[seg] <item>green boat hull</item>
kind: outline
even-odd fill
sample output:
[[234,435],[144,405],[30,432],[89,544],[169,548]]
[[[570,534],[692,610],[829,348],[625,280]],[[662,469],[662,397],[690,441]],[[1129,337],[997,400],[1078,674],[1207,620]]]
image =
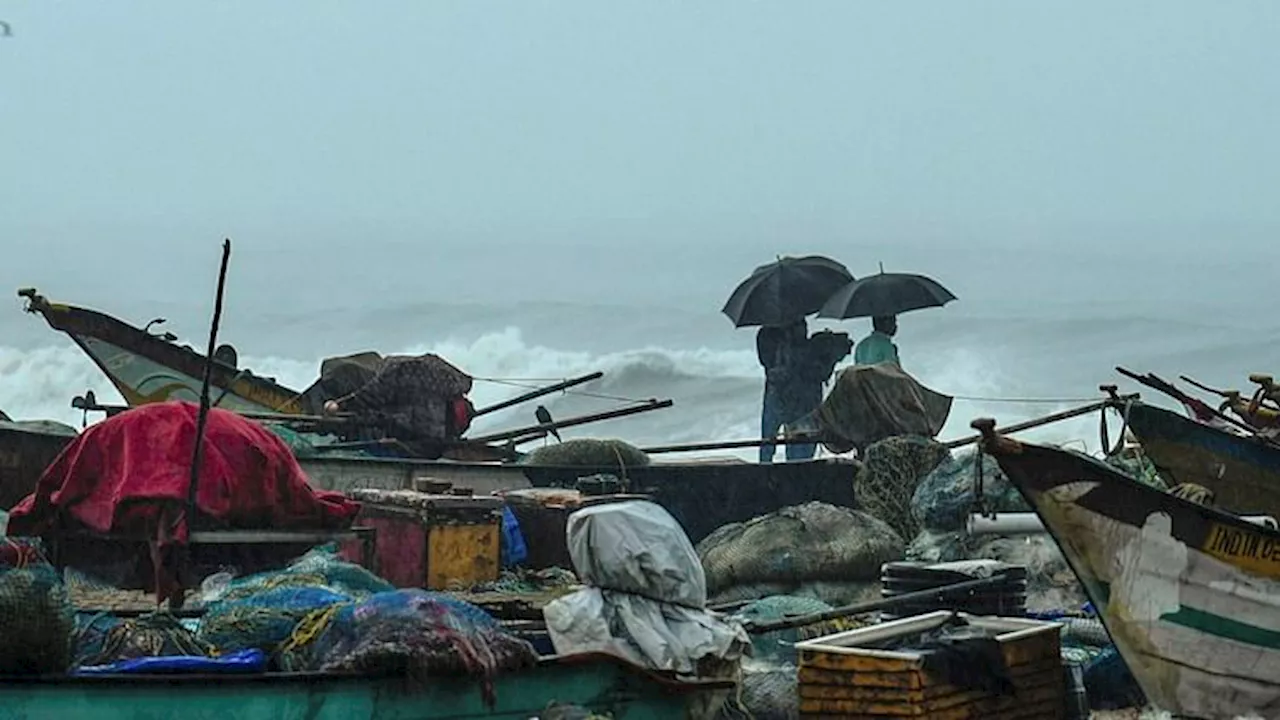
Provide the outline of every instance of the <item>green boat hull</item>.
[[377,679],[306,674],[239,676],[131,676],[46,678],[0,683],[0,717],[30,720],[85,718],[96,720],[432,720],[448,718],[530,718],[540,715],[552,703],[579,705],[619,720],[679,720],[713,697],[726,697],[733,687],[732,682],[708,681],[677,683],[605,655],[549,659],[531,669],[494,678],[494,706],[486,704],[480,683],[474,679],[440,678],[415,686],[400,678]]

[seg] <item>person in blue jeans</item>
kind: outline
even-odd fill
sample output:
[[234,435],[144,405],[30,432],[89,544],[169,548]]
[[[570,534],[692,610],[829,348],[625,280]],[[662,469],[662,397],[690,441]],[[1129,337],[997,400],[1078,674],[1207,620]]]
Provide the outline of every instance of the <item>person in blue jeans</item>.
[[[811,415],[822,402],[822,378],[817,378],[811,370],[810,345],[805,321],[802,319],[786,327],[762,327],[757,335],[757,352],[759,361],[766,371],[761,423],[762,438],[774,438],[783,427],[792,432],[811,432],[817,429]],[[803,460],[812,458],[816,451],[816,444],[787,444],[785,452],[787,460]],[[761,445],[759,457],[761,463],[771,463],[777,446]]]

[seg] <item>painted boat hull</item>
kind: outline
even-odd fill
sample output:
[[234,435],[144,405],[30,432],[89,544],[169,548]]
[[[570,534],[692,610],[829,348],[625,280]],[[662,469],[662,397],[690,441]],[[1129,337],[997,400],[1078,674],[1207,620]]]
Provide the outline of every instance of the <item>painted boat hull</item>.
[[[68,335],[108,378],[130,407],[171,400],[199,401],[206,356],[188,347],[178,345],[98,311],[49,301],[36,294],[29,301],[28,311],[40,314],[51,327]],[[210,379],[213,396],[221,399],[218,406],[239,412],[301,413],[302,409],[298,391],[279,385],[270,379],[257,376],[245,369],[214,362]]]
[[212,676],[122,676],[43,679],[0,683],[0,718],[93,718],[97,720],[168,720],[178,715],[185,720],[276,720],[280,718],[306,718],[310,720],[431,720],[439,718],[531,718],[543,712],[551,702],[578,704],[621,720],[676,720],[687,716],[690,704],[715,693],[726,695],[734,688],[732,682],[675,683],[603,655],[549,660],[530,670],[495,677],[496,706],[485,706],[477,681],[441,678],[417,689],[398,679],[374,679],[308,675]]
[[[854,505],[853,481],[857,465],[849,461],[818,460],[802,462],[766,464],[735,462],[658,463],[626,470],[627,492],[648,495],[679,521],[694,544],[723,524],[748,520],[784,507],[814,501],[849,507]],[[341,491],[357,488],[410,489],[419,477],[447,481],[481,494],[533,487],[572,487],[578,478],[600,472],[619,474],[616,468],[559,467],[488,463],[458,463],[386,458],[333,458],[298,459],[311,481],[317,487]]]
[[1270,718],[1280,713],[1280,532],[1186,501],[1132,480],[1100,462],[1072,452],[1002,439],[987,445],[1009,478],[1034,507],[1083,585],[1125,661],[1152,703],[1174,714],[1199,718],[1232,718],[1254,712]]
[[1258,440],[1241,437],[1196,421],[1178,413],[1141,403],[1134,403],[1129,409],[1129,426],[1142,445],[1143,451],[1165,478],[1174,483],[1195,483],[1215,492],[1217,506],[1238,514],[1280,514],[1280,449]]

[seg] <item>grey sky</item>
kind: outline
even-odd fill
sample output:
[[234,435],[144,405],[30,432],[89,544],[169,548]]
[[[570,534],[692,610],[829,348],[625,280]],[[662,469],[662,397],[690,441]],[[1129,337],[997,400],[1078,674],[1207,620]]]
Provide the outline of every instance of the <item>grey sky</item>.
[[[530,273],[550,277],[570,263],[597,271],[579,285],[584,292],[616,285],[608,276],[631,266],[609,255],[636,257],[661,249],[678,281],[698,268],[731,281],[779,248],[860,257],[862,273],[874,258],[941,272],[967,245],[1034,245],[1080,262],[1127,246],[1170,254],[1162,263],[1184,263],[1200,242],[1213,263],[1229,252],[1271,263],[1279,258],[1280,4],[1269,2],[745,2],[404,1],[400,2],[8,2],[0,7],[14,34],[0,41],[0,288],[54,282],[68,300],[134,292],[143,277],[156,296],[192,291],[211,289],[219,237],[233,236],[243,285],[295,287],[310,302],[332,301],[330,281],[403,293],[484,292],[421,279],[487,271],[513,302],[512,281]],[[370,249],[398,251],[406,263],[370,267]],[[712,264],[725,247],[733,259]]]

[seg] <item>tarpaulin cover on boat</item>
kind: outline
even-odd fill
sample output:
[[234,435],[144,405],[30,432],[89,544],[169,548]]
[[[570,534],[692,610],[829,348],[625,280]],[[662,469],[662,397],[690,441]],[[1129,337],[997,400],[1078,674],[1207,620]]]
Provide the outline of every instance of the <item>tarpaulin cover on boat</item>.
[[[155,535],[165,505],[186,504],[199,406],[185,401],[148,404],[91,426],[70,443],[41,477],[35,490],[10,511],[9,534],[38,535],[61,524],[105,534],[120,533]],[[338,493],[313,490],[285,442],[264,427],[232,412],[215,408],[209,411],[196,501],[202,519],[212,525],[231,528],[320,529],[349,527],[360,506]],[[188,529],[185,515],[169,536],[184,542]]]
[[832,452],[843,453],[856,448],[860,453],[875,442],[890,437],[902,435],[915,435],[933,438],[942,430],[951,409],[952,398],[929,389],[896,365],[886,363],[874,365],[855,365],[840,372],[832,389],[818,411],[821,441]]

